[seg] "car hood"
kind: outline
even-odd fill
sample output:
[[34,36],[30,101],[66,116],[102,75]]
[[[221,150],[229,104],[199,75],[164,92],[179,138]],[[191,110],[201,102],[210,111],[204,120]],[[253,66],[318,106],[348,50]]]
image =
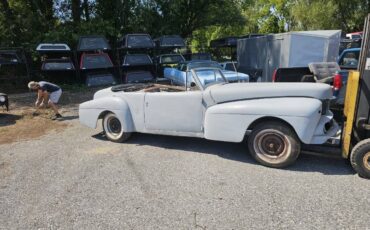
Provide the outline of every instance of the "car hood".
[[319,83],[233,83],[231,84],[225,84],[215,85],[207,88],[204,93],[204,97],[207,104],[209,105],[226,102],[233,101],[248,99],[270,98],[283,97],[303,97],[316,98],[320,100],[332,99],[332,90],[330,85]]

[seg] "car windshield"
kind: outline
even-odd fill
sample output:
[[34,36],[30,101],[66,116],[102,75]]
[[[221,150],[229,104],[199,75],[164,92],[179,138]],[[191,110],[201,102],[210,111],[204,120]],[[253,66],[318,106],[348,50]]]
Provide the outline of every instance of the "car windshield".
[[343,67],[346,67],[357,68],[358,64],[359,56],[359,52],[349,52],[345,53],[339,62],[339,65]]
[[43,70],[73,70],[74,68],[73,64],[70,62],[47,62],[43,64],[42,69]]
[[133,54],[135,55],[126,55],[124,59],[124,63],[122,64],[131,65],[150,65],[153,63],[148,55]]
[[127,41],[127,45],[129,48],[142,47],[153,47],[154,45],[154,44],[150,37],[146,35],[130,35],[132,36],[128,36]]
[[152,81],[153,79],[153,75],[148,71],[142,71],[138,72],[131,72],[127,73],[127,82],[131,83],[134,82]]
[[19,63],[19,60],[16,54],[12,53],[0,53],[0,64],[15,64]]
[[89,50],[106,49],[110,49],[110,47],[105,38],[101,37],[83,37],[81,38],[80,38],[78,50]]
[[353,34],[352,37],[352,39],[361,39],[361,35],[357,34]]
[[92,55],[84,55],[83,58],[81,68],[84,69],[89,69],[108,68],[113,67],[113,65],[108,55],[106,54],[100,54],[98,55],[94,54]]
[[113,75],[109,73],[100,73],[96,74],[88,74],[86,78],[86,84],[88,87],[97,86],[101,86],[106,85],[115,84],[115,80]]
[[236,71],[236,69],[237,63],[226,63],[224,69],[227,70],[232,71]]
[[184,59],[182,55],[163,55],[161,58],[161,64],[167,64],[178,63],[182,61],[184,61]]
[[202,87],[204,89],[212,85],[220,83],[225,83],[227,82],[222,73],[220,69],[211,69],[204,68],[200,69],[194,69],[193,72],[193,76],[195,73],[195,76],[198,80]]
[[207,67],[216,68],[222,69],[222,67],[219,63],[210,61],[208,62],[199,62],[189,63],[188,67],[189,71],[191,69],[203,67],[202,68],[204,67],[209,68]]

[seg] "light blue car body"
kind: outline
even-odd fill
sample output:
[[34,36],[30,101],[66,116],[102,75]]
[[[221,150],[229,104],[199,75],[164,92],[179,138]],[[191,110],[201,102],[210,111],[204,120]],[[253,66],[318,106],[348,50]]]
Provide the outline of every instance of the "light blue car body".
[[182,86],[185,85],[186,80],[187,81],[189,85],[191,82],[194,82],[191,71],[192,68],[207,67],[220,68],[225,77],[228,81],[229,82],[249,82],[249,75],[243,73],[226,70],[223,69],[221,65],[219,65],[219,63],[212,61],[188,61],[190,62],[185,62],[179,63],[177,67],[175,68],[165,68],[164,71],[164,77],[171,80],[173,84]]

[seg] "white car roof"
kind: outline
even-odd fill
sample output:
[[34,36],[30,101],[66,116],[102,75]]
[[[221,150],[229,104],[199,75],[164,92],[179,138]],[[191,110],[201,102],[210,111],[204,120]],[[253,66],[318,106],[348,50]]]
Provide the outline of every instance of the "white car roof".
[[36,51],[69,51],[71,50],[69,46],[67,44],[61,43],[41,43],[37,46]]

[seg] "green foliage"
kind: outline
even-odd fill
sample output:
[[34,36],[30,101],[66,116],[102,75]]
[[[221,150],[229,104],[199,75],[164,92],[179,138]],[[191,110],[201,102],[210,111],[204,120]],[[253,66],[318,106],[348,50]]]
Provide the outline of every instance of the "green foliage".
[[370,11],[370,0],[336,0],[335,2],[337,6],[337,12],[335,16],[336,20],[338,20],[342,29],[345,31],[349,32],[354,31],[362,31],[363,27],[364,19]]
[[323,30],[332,29],[337,29],[341,27],[339,21],[335,20],[335,15],[338,10],[337,5],[331,0],[314,0],[316,1],[308,0],[298,0],[296,4],[291,8],[292,16],[295,23],[292,25],[292,29],[297,30],[316,30],[325,29]]
[[285,27],[287,27],[290,23],[290,14],[289,10],[290,2],[289,0],[262,0],[256,1],[246,0],[243,5],[243,12],[248,22],[247,28],[246,30],[250,33],[277,33],[286,31]]
[[370,11],[370,0],[232,0],[57,0],[0,0],[0,46],[4,47],[15,46],[22,46],[33,51],[39,42],[66,42],[74,47],[80,35],[99,34],[105,35],[113,45],[118,38],[127,33],[148,33],[155,37],[166,34],[179,34],[187,39],[193,50],[201,50],[208,46],[210,40],[226,36],[236,36],[251,33],[276,33],[294,30],[333,29],[341,29],[347,32],[358,31],[362,30],[364,18]]
[[210,41],[216,39],[224,37],[233,36],[239,36],[243,34],[244,34],[244,27],[241,25],[236,25],[232,26],[211,26],[201,29],[199,29],[193,32],[193,38],[190,44],[193,52],[206,52]]

